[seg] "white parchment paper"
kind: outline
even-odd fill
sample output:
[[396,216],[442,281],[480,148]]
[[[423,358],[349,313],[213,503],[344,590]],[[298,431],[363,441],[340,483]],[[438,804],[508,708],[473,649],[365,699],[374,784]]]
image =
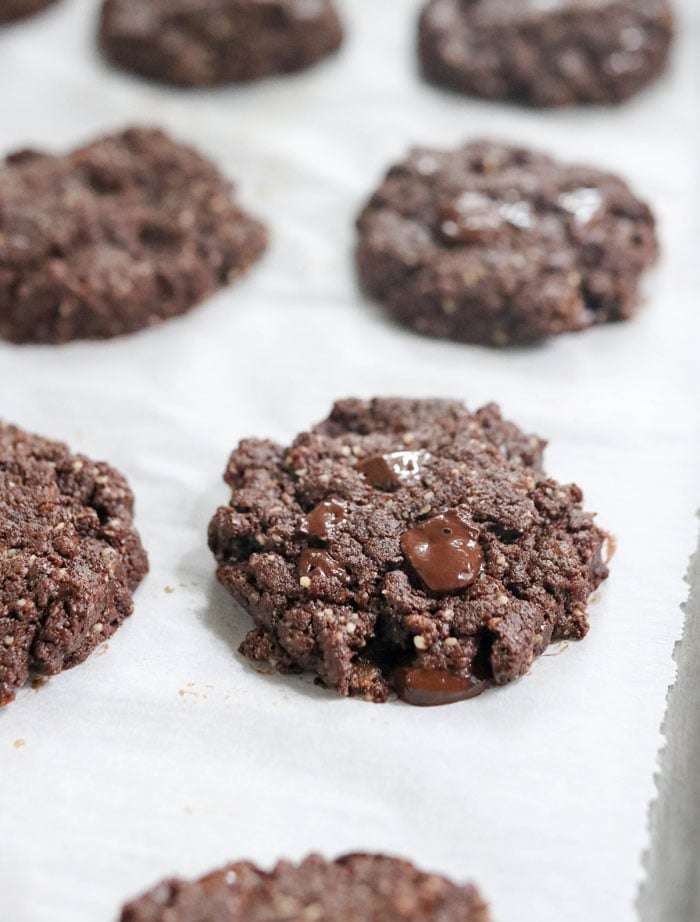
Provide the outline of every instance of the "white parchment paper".
[[[668,685],[675,677],[671,651],[681,631],[684,572],[696,543],[695,511],[700,504],[698,195],[700,10],[694,0],[676,0],[682,23],[673,67],[668,77],[622,109],[536,113],[461,98],[424,86],[417,77],[413,49],[417,0],[344,0],[349,35],[341,55],[302,76],[246,88],[184,93],[158,88],[106,68],[95,53],[95,0],[63,0],[48,13],[0,32],[0,149],[32,145],[61,150],[131,122],[158,123],[214,158],[239,185],[244,202],[272,226],[275,242],[262,264],[244,280],[177,322],[118,341],[53,348],[0,346],[0,416],[115,464],[127,474],[137,497],[137,523],[150,554],[151,572],[136,596],[136,613],[99,654],[36,692],[27,688],[0,715],[0,919],[4,922],[112,922],[123,900],[172,873],[194,875],[243,856],[266,864],[319,850],[331,856],[350,850],[382,850],[483,886],[497,922],[632,922]],[[211,514],[228,497],[220,475],[237,439],[251,434],[285,440],[325,415],[336,396],[376,394],[437,395],[463,398],[473,407],[495,399],[517,423],[550,439],[547,467],[555,477],[583,485],[587,504],[619,539],[610,579],[592,607],[589,639],[541,659],[519,683],[457,706],[427,710],[343,700],[299,678],[261,678],[234,652],[249,622],[216,583],[204,533]],[[450,145],[485,134],[522,142],[622,172],[657,209],[665,257],[647,283],[648,303],[634,323],[562,338],[535,349],[498,352],[422,339],[390,325],[356,290],[351,261],[354,215],[384,169],[412,143]]]

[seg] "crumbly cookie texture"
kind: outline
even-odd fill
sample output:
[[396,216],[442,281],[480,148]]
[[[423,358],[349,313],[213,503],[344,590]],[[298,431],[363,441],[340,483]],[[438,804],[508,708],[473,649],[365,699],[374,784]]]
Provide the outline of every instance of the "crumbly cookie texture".
[[231,186],[210,162],[155,129],[133,128],[103,138],[61,157],[25,150],[9,156],[0,170],[0,336],[15,342],[61,343],[75,339],[103,339],[153,326],[185,312],[257,261],[267,244],[266,230],[237,206]]
[[116,64],[150,79],[183,86],[204,86],[257,80],[268,76],[296,72],[309,67],[336,50],[342,41],[344,31],[332,0],[149,0],[148,5],[139,0],[106,0],[102,8],[100,42],[105,55]]
[[666,70],[674,33],[672,10],[667,0],[480,0],[428,0],[419,22],[419,53],[424,74],[431,81],[471,95],[493,99],[508,99],[538,107],[620,103],[639,91]]
[[297,437],[289,449],[268,441],[244,440],[232,454],[224,478],[233,491],[229,505],[219,509],[210,524],[209,544],[218,562],[218,578],[256,621],[239,651],[255,663],[283,672],[310,671],[340,693],[383,703],[393,690],[414,705],[442,704],[473,696],[493,684],[502,685],[523,675],[552,639],[582,638],[588,630],[586,602],[608,571],[600,557],[605,536],[582,506],[582,492],[576,485],[563,486],[545,475],[541,465],[544,443],[504,420],[495,404],[471,413],[461,403],[447,400],[349,399],[337,402],[327,420]]
[[72,454],[65,445],[25,433],[13,426],[0,423],[0,706],[9,703],[31,675],[53,675],[83,661],[93,649],[111,636],[133,610],[132,594],[148,569],[146,556],[133,525],[133,496],[124,478],[107,464]]
[[55,2],[57,0],[3,0],[0,4],[0,23],[8,22],[27,17],[39,12]]
[[231,864],[195,882],[176,880],[166,881],[124,908],[119,922],[279,922],[438,922],[490,922],[488,910],[476,889],[470,885],[457,885],[442,876],[422,872],[406,861],[378,855],[354,854],[330,862],[313,854],[298,865],[280,861],[271,872],[265,872],[247,861]]
[[655,220],[648,206],[637,198],[622,179],[586,166],[565,166],[538,152],[494,142],[478,141],[450,151],[415,148],[406,159],[392,167],[358,218],[359,238],[356,256],[360,279],[366,291],[379,301],[393,318],[422,334],[496,346],[535,341],[560,333],[579,331],[597,324],[630,319],[639,303],[639,276],[657,257]]

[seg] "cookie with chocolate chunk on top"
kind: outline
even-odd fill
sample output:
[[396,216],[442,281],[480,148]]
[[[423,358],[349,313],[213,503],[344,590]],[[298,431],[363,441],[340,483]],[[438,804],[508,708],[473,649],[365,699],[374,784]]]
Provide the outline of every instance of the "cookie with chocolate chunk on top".
[[489,911],[474,886],[455,884],[443,876],[420,871],[407,861],[380,855],[354,854],[330,862],[314,854],[297,865],[283,861],[267,872],[246,861],[231,864],[196,881],[169,880],[124,907],[120,922],[274,922],[441,922],[489,922]]
[[589,167],[564,165],[543,154],[498,142],[478,141],[450,151],[417,148],[390,170],[359,216],[356,258],[360,280],[367,293],[381,303],[392,318],[424,335],[497,346],[538,341],[550,336],[632,318],[638,305],[640,276],[656,259],[658,249],[653,214],[620,177]]
[[343,28],[332,0],[148,0],[105,0],[101,14],[100,43],[105,56],[118,66],[153,80],[181,86],[197,87],[258,80],[268,76],[292,73],[308,68],[338,49],[342,42]]
[[155,129],[132,128],[99,139],[64,156],[23,149],[9,156],[0,168],[0,336],[13,342],[63,343],[77,339],[105,339],[151,327],[184,313],[228,283],[253,264],[267,247],[267,230],[236,203],[232,187],[215,166],[194,151]]
[[70,452],[66,445],[28,434],[13,426],[0,423],[0,706],[8,703],[31,676],[50,676],[81,663],[97,646],[109,638],[133,611],[133,594],[148,569],[147,558],[133,524],[133,496],[123,476],[108,465]]
[[675,30],[670,0],[428,0],[419,22],[419,55],[424,74],[430,81],[476,97],[511,100],[533,106],[550,107],[578,104],[614,104],[627,100],[663,73],[667,66]]
[[244,440],[232,454],[224,477],[232,491],[229,505],[219,508],[209,527],[209,543],[218,563],[218,578],[256,622],[239,650],[254,663],[281,672],[311,672],[337,692],[383,703],[393,691],[413,705],[445,704],[472,697],[492,685],[503,685],[523,675],[552,640],[582,638],[588,630],[586,606],[590,594],[608,574],[600,554],[606,537],[583,507],[580,488],[562,485],[546,476],[542,468],[543,442],[504,420],[495,404],[471,413],[459,402],[446,400],[350,399],[337,402],[327,420],[298,436],[289,448],[268,441]]

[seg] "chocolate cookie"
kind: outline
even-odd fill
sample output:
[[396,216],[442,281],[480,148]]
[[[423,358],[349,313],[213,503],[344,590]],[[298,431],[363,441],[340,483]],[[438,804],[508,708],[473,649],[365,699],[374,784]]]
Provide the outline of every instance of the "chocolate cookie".
[[419,51],[424,74],[432,81],[472,95],[493,99],[509,99],[534,106],[564,106],[579,103],[620,103],[640,90],[666,69],[674,30],[669,0],[486,0],[430,0],[421,15],[419,29]]
[[15,427],[0,423],[0,706],[9,702],[31,674],[54,675],[83,661],[95,647],[110,637],[133,610],[132,595],[148,569],[146,556],[133,525],[133,496],[124,478],[107,464],[71,454],[65,445],[25,433]]
[[452,151],[416,149],[390,171],[360,215],[357,260],[360,277],[367,292],[381,302],[394,318],[422,334],[463,341],[496,345],[533,341],[558,333],[582,330],[592,325],[630,318],[639,302],[638,283],[641,274],[655,259],[657,251],[654,216],[619,177],[584,166],[565,166],[538,152],[481,140]]
[[39,12],[55,2],[55,0],[3,0],[0,4],[0,23],[8,22],[27,17]]
[[350,399],[336,403],[328,420],[297,437],[289,449],[268,441],[246,440],[233,452],[224,478],[233,491],[229,506],[218,509],[209,527],[209,544],[218,562],[218,578],[257,622],[239,650],[252,661],[286,672],[309,670],[338,692],[382,703],[393,689],[409,703],[423,705],[450,703],[521,677],[552,639],[582,638],[589,629],[585,609],[588,596],[608,574],[600,556],[605,536],[582,506],[582,494],[578,486],[561,486],[541,471],[543,442],[503,420],[495,404],[471,413],[455,401],[379,399],[368,402]]
[[248,862],[231,864],[195,882],[176,880],[165,881],[149,893],[124,907],[120,922],[280,922],[433,922],[489,922],[489,913],[476,889],[470,885],[456,885],[444,877],[419,871],[407,861],[376,855],[354,854],[329,862],[316,855],[309,856],[299,865],[281,862],[269,873]]
[[342,42],[342,26],[331,0],[148,0],[105,0],[101,15],[100,44],[107,57],[120,66],[151,79],[181,86],[204,86],[256,80],[269,76],[294,72],[307,68],[337,49]]
[[60,157],[24,150],[8,157],[0,173],[0,336],[15,342],[61,343],[75,339],[103,339],[152,326],[182,313],[232,279],[259,257],[266,245],[266,230],[237,206],[230,185],[211,164],[189,148],[176,143],[159,131],[131,128]]

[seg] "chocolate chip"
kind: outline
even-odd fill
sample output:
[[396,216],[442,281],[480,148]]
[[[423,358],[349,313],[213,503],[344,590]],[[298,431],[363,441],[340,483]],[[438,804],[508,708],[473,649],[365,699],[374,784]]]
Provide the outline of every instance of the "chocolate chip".
[[406,532],[401,537],[401,550],[425,585],[434,592],[450,592],[464,589],[477,579],[483,562],[483,553],[478,541],[480,531],[474,526],[463,523],[456,511],[452,510],[445,513],[434,516]]
[[345,521],[345,506],[340,500],[333,498],[318,504],[308,515],[303,522],[301,530],[305,533],[325,541],[331,537],[334,530]]
[[383,490],[393,490],[405,482],[419,479],[421,469],[430,456],[428,452],[422,451],[398,451],[381,455],[370,456],[359,463],[357,468],[373,486]]
[[493,243],[497,238],[504,225],[504,220],[497,202],[478,192],[466,192],[456,199],[440,208],[439,215],[439,228],[442,238],[448,243],[481,244]]
[[403,667],[396,670],[392,677],[394,687],[398,695],[403,701],[416,706],[435,706],[449,704],[475,697],[485,691],[489,685],[488,681],[482,680],[470,675],[455,673],[445,669],[412,667],[408,668]]
[[338,564],[326,551],[310,548],[303,551],[299,560],[298,569],[300,578],[312,579],[319,576],[327,580],[336,580],[345,584],[348,580],[348,575],[345,569]]

